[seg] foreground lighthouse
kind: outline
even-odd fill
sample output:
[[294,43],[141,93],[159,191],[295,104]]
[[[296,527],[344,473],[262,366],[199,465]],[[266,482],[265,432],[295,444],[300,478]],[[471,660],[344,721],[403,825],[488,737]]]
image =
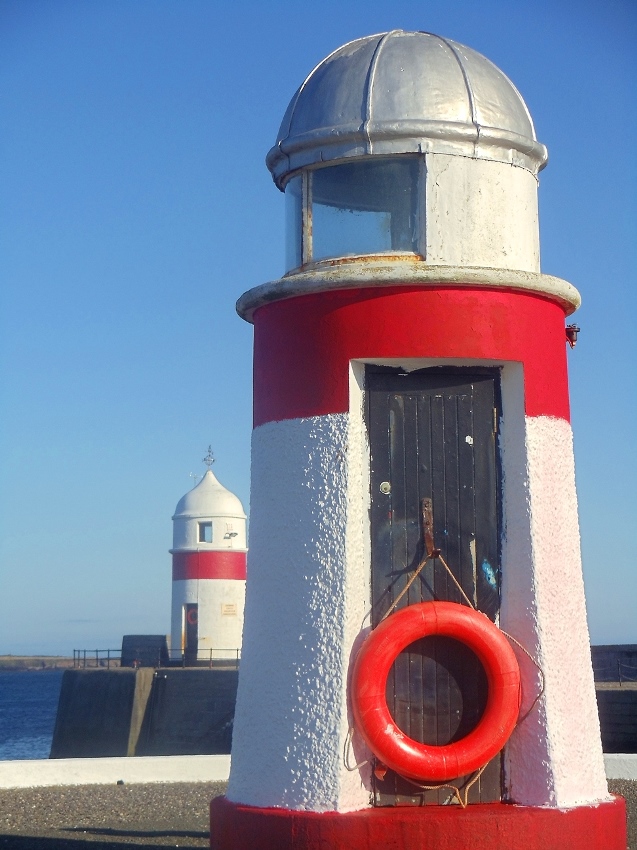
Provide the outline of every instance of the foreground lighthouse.
[[395,31],[350,42],[319,63],[292,98],[267,163],[287,204],[287,275],[243,294],[237,309],[255,328],[250,565],[244,639],[228,793],[212,803],[211,848],[470,848],[564,850],[625,847],[624,802],[609,795],[605,779],[585,614],[567,384],[565,319],[580,305],[574,286],[540,272],[536,176],[548,158],[519,92],[489,60],[467,47],[428,33]]
[[201,481],[178,501],[173,518],[172,578],[172,603],[170,657],[172,661],[182,661],[188,666],[230,659],[237,660],[241,652],[246,580],[246,516],[238,497],[222,486],[210,469],[214,461],[210,449],[204,462],[208,468]]

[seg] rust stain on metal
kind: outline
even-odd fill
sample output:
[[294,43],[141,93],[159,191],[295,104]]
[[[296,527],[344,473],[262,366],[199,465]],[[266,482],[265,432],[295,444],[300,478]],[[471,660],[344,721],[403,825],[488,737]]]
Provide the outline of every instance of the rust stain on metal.
[[354,255],[334,258],[324,259],[314,262],[305,263],[301,268],[302,271],[308,271],[314,269],[329,267],[339,267],[354,263],[368,264],[381,262],[396,263],[404,262],[406,257],[415,262],[425,262],[424,255],[400,252],[386,254],[376,253],[365,255]]

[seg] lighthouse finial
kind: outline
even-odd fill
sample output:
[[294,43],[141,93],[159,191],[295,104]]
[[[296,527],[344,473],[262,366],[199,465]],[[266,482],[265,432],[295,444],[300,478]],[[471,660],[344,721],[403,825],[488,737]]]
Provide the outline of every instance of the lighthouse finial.
[[208,452],[206,456],[203,460],[209,470],[212,465],[215,461],[210,444],[208,447]]

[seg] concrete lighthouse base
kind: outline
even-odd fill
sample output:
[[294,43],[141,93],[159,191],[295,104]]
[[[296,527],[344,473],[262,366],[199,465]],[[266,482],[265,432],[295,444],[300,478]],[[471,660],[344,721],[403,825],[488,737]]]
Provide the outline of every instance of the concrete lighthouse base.
[[346,813],[267,809],[235,804],[220,796],[211,802],[211,850],[328,850],[452,850],[581,850],[584,846],[600,850],[625,850],[627,843],[625,801],[620,796],[593,806],[584,806],[566,810],[512,805],[499,803],[472,805],[465,809],[444,806],[375,808]]

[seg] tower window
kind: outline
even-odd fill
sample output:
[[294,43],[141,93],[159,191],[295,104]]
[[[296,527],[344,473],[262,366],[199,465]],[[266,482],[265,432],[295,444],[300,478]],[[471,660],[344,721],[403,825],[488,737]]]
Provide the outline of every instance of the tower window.
[[285,187],[287,264],[288,271],[310,263],[341,257],[381,254],[405,254],[418,255],[424,252],[421,205],[424,183],[424,160],[416,156],[404,156],[390,158],[368,158],[331,166],[308,169],[290,179]]
[[198,522],[198,538],[199,542],[212,543],[212,522]]

